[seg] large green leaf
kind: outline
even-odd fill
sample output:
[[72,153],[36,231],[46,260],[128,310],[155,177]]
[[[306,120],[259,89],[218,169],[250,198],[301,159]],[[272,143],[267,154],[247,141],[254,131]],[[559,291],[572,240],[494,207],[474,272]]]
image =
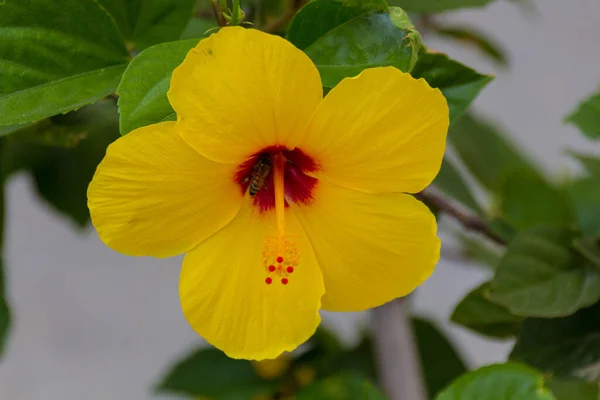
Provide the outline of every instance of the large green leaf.
[[21,0],[5,2],[0,6],[0,35],[5,39],[0,42],[0,125],[9,125],[35,121],[54,115],[67,112],[93,102],[115,91],[128,59],[128,54],[111,16],[93,0],[62,0],[59,7],[55,2],[41,0]]
[[490,283],[486,282],[466,295],[456,307],[452,313],[451,320],[476,332],[486,336],[498,338],[507,338],[515,335],[523,319],[523,317],[513,315],[505,308],[492,302],[487,298],[489,290]]
[[581,179],[570,182],[568,188],[568,192],[574,206],[578,226],[584,233],[593,234],[600,231],[600,176]]
[[440,188],[443,192],[457,200],[465,206],[479,214],[483,214],[484,212],[474,198],[467,184],[452,162],[445,157],[443,160],[441,168],[433,183],[436,186]]
[[432,397],[451,382],[467,371],[465,363],[451,342],[438,327],[431,322],[420,318],[412,318],[416,342],[419,351],[422,370],[428,393],[430,398]]
[[451,59],[446,54],[424,51],[419,54],[419,60],[411,74],[417,78],[423,78],[433,87],[441,90],[447,100],[450,112],[450,123],[454,124],[467,109],[478,95],[481,90],[485,87],[493,80],[493,76],[482,74]]
[[549,319],[535,318],[527,319],[523,324],[515,345],[510,355],[510,359],[526,363],[554,375],[577,375],[594,380],[599,380],[600,350],[600,302],[591,307],[585,308],[568,317]]
[[551,185],[539,175],[532,175],[527,172],[515,171],[508,176],[502,185],[500,196],[500,209],[504,217],[517,228],[524,229],[539,224],[549,224],[566,227],[572,226],[574,220],[572,206],[568,196],[566,192]]
[[600,274],[595,270],[586,266],[582,258],[570,248],[575,235],[571,231],[556,227],[540,225],[521,232],[510,244],[490,286],[489,299],[507,308],[513,315],[547,317],[555,317],[569,315],[584,307],[591,305],[600,299]]
[[342,375],[334,376],[316,382],[306,387],[294,396],[298,400],[385,400],[383,394],[372,384],[363,377],[346,374]]
[[408,11],[423,13],[435,13],[463,8],[483,7],[494,0],[391,0],[390,4],[398,5]]
[[129,65],[117,90],[119,95],[120,131],[123,135],[136,128],[167,120],[174,120],[176,116],[169,102],[166,94],[169,88],[171,75],[174,69],[183,62],[187,53],[198,43],[198,39],[189,39],[154,46],[140,53]]
[[116,22],[123,37],[130,42],[130,47],[141,50],[158,43],[173,41],[178,39],[192,16],[195,0],[98,0],[109,12]]
[[449,131],[449,140],[468,169],[478,180],[481,184],[492,191],[499,192],[507,178],[516,171],[532,176],[537,176],[541,175],[531,161],[526,158],[495,126],[471,115],[466,115],[457,122]]
[[[391,8],[389,12],[372,12],[365,14],[361,14],[333,28],[303,49],[316,65],[321,75],[323,86],[331,88],[338,84],[343,78],[355,76],[367,68],[382,66],[393,66],[403,71],[411,71],[417,60],[421,42],[420,36],[403,10],[396,8]],[[300,12],[297,18],[308,18],[308,14],[303,16]],[[329,0],[316,0],[315,2],[326,2]],[[295,24],[304,24],[301,20]]]
[[599,400],[600,392],[597,382],[588,382],[580,379],[554,378],[548,382],[548,386],[556,398],[556,400]]
[[200,348],[174,364],[158,386],[156,391],[163,392],[171,392],[189,395],[210,397],[216,400],[221,399],[249,399],[256,395],[263,394],[268,394],[272,392],[271,383],[264,381],[255,374],[250,361],[231,359],[219,350],[212,348]]
[[544,385],[544,378],[538,371],[523,365],[511,363],[483,367],[462,376],[434,399],[437,400],[555,400],[554,396]]
[[578,105],[577,109],[573,111],[570,115],[566,117],[566,122],[573,123],[588,137],[592,139],[600,139],[600,91],[599,91],[588,98]]

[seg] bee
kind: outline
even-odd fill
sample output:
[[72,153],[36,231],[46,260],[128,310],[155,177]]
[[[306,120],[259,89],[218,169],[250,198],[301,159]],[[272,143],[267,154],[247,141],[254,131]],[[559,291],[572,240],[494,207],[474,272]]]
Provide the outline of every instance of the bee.
[[263,186],[266,178],[270,172],[271,166],[271,161],[268,156],[262,158],[257,161],[253,168],[251,177],[247,178],[250,182],[249,187],[249,193],[251,197],[254,197]]

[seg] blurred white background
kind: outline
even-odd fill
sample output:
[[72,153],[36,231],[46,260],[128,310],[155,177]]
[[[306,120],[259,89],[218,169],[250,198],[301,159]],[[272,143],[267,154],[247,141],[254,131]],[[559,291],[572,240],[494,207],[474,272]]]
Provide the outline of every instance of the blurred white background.
[[[180,258],[163,260],[124,257],[105,247],[92,229],[81,234],[50,211],[34,197],[29,179],[18,175],[9,182],[6,257],[9,298],[14,314],[14,322],[4,358],[0,364],[0,398],[8,400],[140,400],[153,398],[150,388],[172,361],[200,342],[181,315],[177,291]],[[563,153],[566,147],[598,152],[573,127],[562,125],[562,118],[600,82],[600,2],[593,0],[535,0],[537,12],[525,14],[510,1],[498,1],[486,9],[448,14],[445,20],[474,26],[490,33],[508,50],[512,66],[504,72],[471,52],[434,39],[425,43],[483,72],[497,73],[497,78],[477,99],[475,109],[501,122],[518,142],[559,178],[573,165]],[[447,322],[454,305],[468,290],[487,278],[482,270],[443,260],[434,275],[416,294],[414,303],[417,313],[434,318],[455,341],[470,365],[475,366],[504,360],[511,346],[509,342],[489,342]],[[359,315],[329,314],[325,317],[349,340],[356,337],[355,325],[365,320]]]

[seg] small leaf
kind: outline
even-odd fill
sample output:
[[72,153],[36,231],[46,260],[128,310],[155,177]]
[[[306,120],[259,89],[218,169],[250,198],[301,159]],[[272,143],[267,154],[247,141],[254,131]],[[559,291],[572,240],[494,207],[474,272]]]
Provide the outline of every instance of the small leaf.
[[435,400],[555,400],[554,396],[544,385],[543,376],[535,370],[524,365],[511,363],[487,366],[468,373],[459,378],[435,398]]
[[[116,87],[128,61],[128,54],[111,16],[93,0],[62,0],[58,8],[54,2],[39,0],[9,1],[0,8],[0,30],[6,39],[0,43],[0,57],[2,64],[0,71],[0,125],[10,125],[37,121],[50,116],[80,108],[112,93]],[[68,19],[64,16],[68,9]]]
[[271,383],[264,381],[255,374],[250,361],[231,359],[219,350],[212,348],[200,348],[173,365],[156,389],[159,392],[167,392],[198,396],[209,396],[218,399],[236,395],[240,398],[249,399],[256,395],[263,394],[268,394],[272,392]]
[[389,4],[397,5],[405,9],[406,11],[422,13],[437,13],[452,10],[463,8],[468,8],[483,7],[494,0],[446,0],[442,1],[438,0],[391,0]]
[[485,214],[474,198],[468,186],[452,162],[445,157],[443,160],[441,168],[433,183],[433,184],[441,189],[445,193],[460,202],[465,206],[479,214]]
[[577,126],[581,131],[585,135],[591,139],[600,139],[600,92],[597,92],[579,104],[576,110],[566,117],[565,122],[571,123]]
[[411,74],[416,78],[423,78],[433,87],[441,90],[447,100],[450,112],[450,121],[451,125],[455,123],[468,108],[483,88],[487,86],[495,77],[482,74],[451,59],[446,54],[423,51],[419,54],[419,60]]
[[569,315],[581,308],[589,306],[600,299],[600,276],[597,271],[585,266],[581,257],[569,247],[576,236],[568,230],[555,227],[541,225],[523,231],[511,242],[491,284],[489,295],[490,300],[508,309],[511,314],[523,316],[554,317]]
[[541,318],[534,318],[526,319],[522,326],[515,345],[510,355],[511,360],[527,363],[541,370],[555,375],[578,376],[593,380],[600,380],[600,302],[593,306],[583,309],[568,317],[551,319]]
[[463,44],[473,47],[489,57],[500,65],[505,66],[508,64],[507,56],[501,46],[490,37],[484,33],[479,31],[474,28],[457,27],[449,27],[447,26],[436,29],[436,34],[457,40]]
[[568,186],[568,193],[573,204],[578,226],[584,233],[593,234],[600,231],[600,176],[597,177],[585,178],[570,182]]
[[597,382],[588,382],[583,380],[571,378],[553,378],[548,382],[548,386],[556,398],[556,400],[598,400],[600,393]]
[[569,153],[581,163],[585,168],[590,175],[600,178],[600,158],[596,156],[588,155],[570,151]]
[[174,120],[176,116],[170,104],[166,95],[170,85],[171,74],[176,67],[183,62],[187,53],[198,43],[198,38],[156,45],[140,53],[129,65],[117,90],[119,97],[118,103],[120,116],[120,133],[124,135],[134,129],[151,124],[167,120]]
[[482,185],[496,193],[500,191],[505,180],[515,171],[519,171],[530,176],[541,176],[537,169],[530,160],[529,160],[493,125],[471,115],[466,115],[449,130],[449,140],[470,172]]
[[296,400],[347,400],[351,399],[362,400],[385,400],[385,398],[379,389],[362,377],[345,374],[327,378],[316,382],[307,386],[296,395]]
[[515,336],[524,317],[514,316],[507,309],[492,302],[486,297],[489,290],[490,282],[486,282],[472,291],[457,305],[452,314],[451,319],[454,322],[483,335],[496,338],[506,338]]

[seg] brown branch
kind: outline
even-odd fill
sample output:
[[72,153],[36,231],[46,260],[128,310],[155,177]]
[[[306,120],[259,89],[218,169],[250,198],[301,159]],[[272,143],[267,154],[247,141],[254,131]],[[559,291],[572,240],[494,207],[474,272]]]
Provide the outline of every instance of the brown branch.
[[222,27],[226,25],[228,23],[227,22],[224,17],[221,9],[219,5],[218,0],[212,0],[211,2],[213,13],[214,18],[218,26]]
[[298,11],[306,4],[307,0],[291,0],[290,5],[279,17],[269,23],[265,24],[262,28],[263,32],[273,33],[277,33],[283,29],[293,18]]
[[485,220],[475,215],[467,213],[457,207],[443,197],[428,190],[427,191],[423,191],[415,195],[419,199],[425,203],[451,216],[459,222],[465,229],[480,233],[500,245],[507,245],[506,241],[493,232]]

